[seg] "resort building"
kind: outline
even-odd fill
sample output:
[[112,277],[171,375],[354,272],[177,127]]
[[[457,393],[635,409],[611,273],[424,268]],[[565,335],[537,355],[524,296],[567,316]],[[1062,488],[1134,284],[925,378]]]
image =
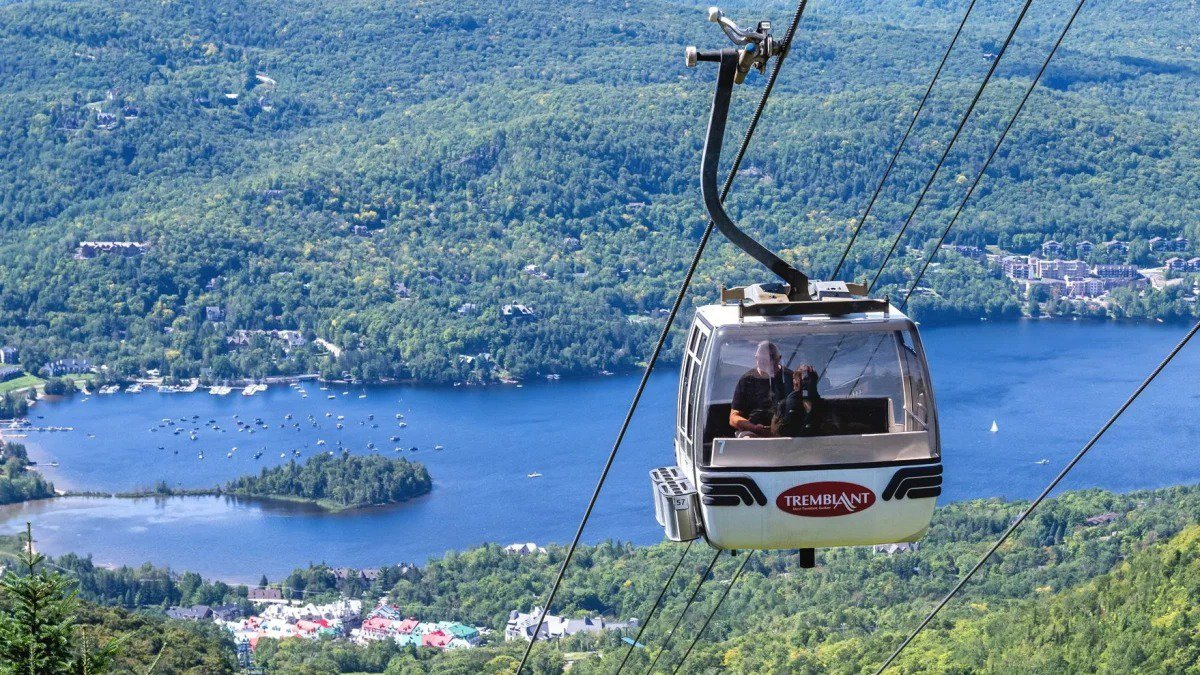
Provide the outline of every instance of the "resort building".
[[536,318],[536,313],[531,307],[521,304],[506,304],[501,307],[503,317],[510,319],[532,319]]
[[1104,294],[1107,289],[1104,280],[1093,277],[1068,277],[1066,280],[1066,289],[1067,295],[1077,297],[1096,297]]
[[1102,246],[1106,252],[1118,254],[1128,254],[1130,249],[1130,245],[1128,241],[1117,240],[1113,240],[1102,242]]
[[359,642],[382,640],[392,640],[402,646],[421,646],[442,649],[452,649],[469,648],[481,644],[484,630],[457,622],[447,621],[432,622],[419,620],[413,617],[402,618],[403,614],[397,606],[387,604],[381,600],[380,604],[373,610],[363,622],[361,628],[351,631],[351,637]]
[[1095,526],[1109,523],[1119,519],[1119,514],[1112,512],[1108,512],[1106,513],[1091,517],[1085,520],[1085,523],[1090,526]]
[[56,377],[67,374],[79,374],[91,372],[92,368],[90,362],[85,359],[67,358],[48,362],[42,365],[42,372],[49,377]]
[[[596,633],[611,630],[622,630],[639,626],[636,618],[625,622],[611,621],[600,617],[573,619],[547,614],[538,635],[538,639],[557,639],[583,632]],[[535,607],[529,614],[522,613],[517,610],[512,610],[505,632],[505,641],[518,640],[518,639],[531,640],[540,615],[542,611],[542,607]]]
[[1196,272],[1200,271],[1200,256],[1186,260],[1180,257],[1173,257],[1167,259],[1164,264],[1167,269],[1180,272]]
[[1041,260],[1030,259],[1030,265],[1033,269],[1033,278],[1065,280],[1069,276],[1083,276],[1088,274],[1090,268],[1086,262],[1078,260],[1049,259]]
[[249,346],[257,336],[279,342],[288,348],[300,347],[306,342],[301,332],[296,330],[237,329],[232,336],[227,337],[227,343],[236,346]]
[[250,588],[248,591],[248,599],[252,602],[278,602],[283,601],[281,589],[275,588]]
[[919,542],[900,542],[880,545],[876,545],[872,547],[874,553],[890,556],[906,552],[914,552],[919,550]]
[[1049,257],[1056,257],[1061,255],[1063,248],[1061,244],[1054,240],[1050,240],[1043,243],[1041,247],[1042,255]]
[[1026,280],[1034,278],[1032,274],[1033,270],[1029,263],[1029,259],[1024,256],[1006,256],[1000,259],[1000,265],[1004,275],[1013,280]]
[[1156,252],[1163,251],[1180,252],[1189,250],[1190,242],[1186,237],[1181,236],[1171,239],[1155,236],[1148,241],[1150,250]]
[[144,254],[150,247],[149,243],[145,242],[119,241],[84,241],[79,244],[74,257],[78,259],[90,259],[102,254],[110,254],[131,257]]
[[169,618],[194,621],[208,620],[214,616],[211,608],[205,605],[197,605],[187,608],[175,606],[168,609],[166,613]]
[[1092,271],[1093,275],[1102,279],[1133,279],[1139,276],[1136,265],[1124,264],[1101,264],[1095,266]]
[[977,246],[969,245],[964,245],[944,244],[939,247],[943,250],[954,252],[965,257],[978,260],[982,260],[986,255],[983,249]]

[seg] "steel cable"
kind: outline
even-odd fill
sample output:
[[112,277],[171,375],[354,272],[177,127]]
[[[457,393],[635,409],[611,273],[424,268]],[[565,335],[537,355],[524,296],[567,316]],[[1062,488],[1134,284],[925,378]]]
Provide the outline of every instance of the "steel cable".
[[618,674],[623,669],[633,651],[639,644],[644,632],[659,608],[668,590],[695,540],[690,540],[664,584],[662,589],[654,603],[642,622],[636,635],[629,647],[616,671]]
[[916,288],[962,213],[977,188],[1011,129],[1046,71],[1052,59],[1056,54],[1072,25],[1087,0],[1080,0],[1059,35],[1056,41],[1002,132],[948,224],[944,229],[936,245],[926,258],[920,271],[914,278],[906,293],[900,308],[905,308]]
[[744,559],[715,605],[708,615],[700,628],[697,632],[684,655],[674,669],[671,675],[676,675],[692,652],[697,643],[722,605],[733,586],[740,577],[754,552],[749,550],[744,557]]
[[868,294],[875,288],[886,267],[936,179],[948,156],[961,134],[1014,37],[1034,0],[1026,0],[983,80],[978,88],[929,178],[920,193],[917,201],[912,208],[903,225],[896,235],[889,250],[868,287]]
[[916,109],[908,126],[894,152],[851,236],[830,278],[832,280],[837,280],[843,266],[864,225],[911,134],[945,66],[976,4],[976,0],[971,1],[952,38]]
[[[584,529],[597,501],[654,367],[657,362],[714,228],[714,223],[710,218],[699,243],[635,393],[613,446],[608,456],[582,519],[545,602],[532,637],[523,654],[517,670],[517,675],[523,671],[542,627],[582,536]],[[785,48],[778,56],[723,186],[721,194],[721,202],[725,200],[736,176],[750,141],[757,127],[784,62],[791,50],[794,36],[806,8],[808,0],[800,0],[783,42]]]
[[665,638],[662,645],[646,671],[646,675],[650,675],[662,655],[667,652],[674,635],[688,611],[694,603],[701,589],[708,578],[712,573],[714,567],[722,551],[719,548],[715,553],[673,626]]
[[[916,289],[948,235],[973,195],[994,158],[1052,60],[1086,1],[1079,1],[1056,41],[1008,122],[961,202],[952,218],[944,229],[937,243],[929,255],[925,257],[922,267],[909,286],[899,309],[904,311]],[[878,343],[856,379],[860,379],[872,362],[879,348]]]
[[1004,532],[985,554],[934,608],[876,671],[876,675],[880,675],[930,623],[933,619],[981,568],[1008,538],[1045,499],[1049,494],[1083,458],[1142,393],[1172,361],[1195,335],[1200,329],[1199,320],[1179,342],[1096,433]]

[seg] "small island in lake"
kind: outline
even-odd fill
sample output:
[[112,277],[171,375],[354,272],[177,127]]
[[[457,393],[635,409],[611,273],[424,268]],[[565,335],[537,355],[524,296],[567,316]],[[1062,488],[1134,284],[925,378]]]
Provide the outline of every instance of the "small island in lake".
[[313,457],[303,464],[291,461],[284,465],[263,469],[258,476],[244,476],[226,484],[223,493],[239,496],[306,501],[315,503],[329,510],[341,510],[398,503],[430,492],[433,483],[425,465],[400,458],[389,458],[376,455],[360,456],[345,455],[338,457],[322,454]]

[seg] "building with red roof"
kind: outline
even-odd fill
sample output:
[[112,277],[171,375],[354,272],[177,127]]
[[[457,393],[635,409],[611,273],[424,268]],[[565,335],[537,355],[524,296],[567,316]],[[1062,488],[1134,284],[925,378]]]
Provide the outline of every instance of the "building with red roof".
[[313,620],[298,620],[295,625],[298,633],[304,636],[311,637],[315,637],[318,630],[328,627],[328,623],[323,620],[311,621]]
[[453,638],[453,636],[449,635],[442,631],[438,630],[433,632],[427,633],[422,637],[422,645],[428,647],[432,647],[440,649],[445,649]]
[[361,629],[363,635],[375,639],[382,639],[388,636],[392,631],[392,627],[393,621],[382,617],[372,617],[363,622]]

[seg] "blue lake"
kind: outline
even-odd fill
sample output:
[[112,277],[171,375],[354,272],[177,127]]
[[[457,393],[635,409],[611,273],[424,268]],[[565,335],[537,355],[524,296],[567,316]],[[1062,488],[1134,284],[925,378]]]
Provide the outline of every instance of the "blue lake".
[[[486,542],[566,542],[572,535],[638,380],[632,375],[596,379],[481,388],[377,387],[364,389],[306,384],[308,399],[284,385],[255,396],[194,394],[121,394],[38,404],[29,414],[37,425],[74,427],[70,432],[32,433],[23,441],[59,489],[118,491],[150,486],[160,479],[179,487],[208,487],[279,462],[297,448],[303,457],[341,444],[356,453],[397,454],[426,463],[435,480],[432,494],[404,505],[331,515],[296,505],[273,505],[213,497],[138,499],[67,498],[0,508],[0,532],[13,533],[31,520],[42,551],[92,553],[99,564],[155,563],[227,580],[256,581],[263,572],[274,579],[311,562],[364,567],[424,559]],[[930,328],[924,334],[940,410],[947,477],[943,500],[996,496],[1023,498],[1034,496],[1097,429],[1186,330],[1183,326],[1041,321]],[[1122,491],[1200,480],[1200,389],[1196,381],[1200,343],[1186,350],[1065,482],[1065,489],[1097,486]],[[648,469],[672,463],[670,446],[676,376],[672,365],[653,378],[586,533],[589,542],[612,537],[646,544],[662,539],[649,500]],[[269,428],[238,432],[234,416],[248,423],[260,417]],[[159,425],[164,417],[174,419],[181,435]],[[1000,433],[987,432],[994,418]]]

